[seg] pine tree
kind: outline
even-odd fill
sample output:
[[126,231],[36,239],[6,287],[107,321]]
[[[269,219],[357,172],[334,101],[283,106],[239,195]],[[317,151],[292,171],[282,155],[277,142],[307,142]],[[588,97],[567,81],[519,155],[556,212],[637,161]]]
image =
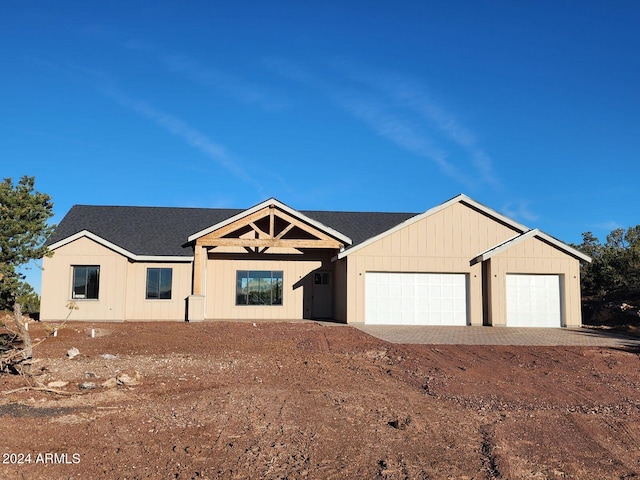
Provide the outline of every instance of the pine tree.
[[22,355],[25,360],[32,355],[30,338],[22,320],[22,307],[18,299],[26,286],[24,275],[18,270],[31,261],[50,254],[44,243],[56,227],[46,223],[53,214],[53,204],[50,195],[35,191],[35,177],[23,176],[17,184],[7,177],[0,185],[0,310],[13,310],[16,326],[24,347]]

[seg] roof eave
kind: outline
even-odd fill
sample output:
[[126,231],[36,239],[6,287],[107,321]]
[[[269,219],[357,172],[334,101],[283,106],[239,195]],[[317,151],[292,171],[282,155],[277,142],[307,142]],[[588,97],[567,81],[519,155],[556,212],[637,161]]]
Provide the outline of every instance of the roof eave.
[[533,229],[514,237],[483,252],[474,258],[473,262],[483,261],[487,260],[521,242],[529,238],[537,237],[570,255],[575,257],[580,260],[591,263],[592,258],[579,251],[559,240],[545,233],[538,229]]
[[137,261],[170,262],[188,262],[193,261],[193,256],[137,255],[87,230],[83,230],[52,244],[48,247],[51,251],[73,242],[81,238],[88,238],[103,246],[132,260]]
[[454,204],[459,203],[463,203],[484,213],[513,228],[521,233],[530,230],[527,226],[523,225],[474,200],[464,194],[459,194],[449,200],[422,213],[410,218],[386,231],[374,236],[352,248],[339,253],[335,259],[341,259],[360,249],[365,247],[376,241],[401,229],[441,211]]

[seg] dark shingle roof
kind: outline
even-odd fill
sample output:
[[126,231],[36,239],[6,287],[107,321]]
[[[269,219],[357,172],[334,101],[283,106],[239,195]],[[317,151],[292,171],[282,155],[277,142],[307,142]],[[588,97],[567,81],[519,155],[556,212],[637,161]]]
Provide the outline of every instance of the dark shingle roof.
[[[136,255],[161,256],[191,256],[193,252],[192,248],[186,244],[189,236],[227,219],[244,211],[240,209],[157,207],[101,206],[74,205],[62,220],[54,233],[47,241],[47,245],[51,245],[77,233],[86,230]],[[354,246],[393,227],[418,214],[414,213],[348,212],[324,211],[301,211],[301,213],[351,238]]]
[[316,211],[300,211],[305,215],[349,237],[353,242],[351,247],[355,246],[367,240],[392,228],[408,219],[418,215],[417,213],[362,212],[317,211]]

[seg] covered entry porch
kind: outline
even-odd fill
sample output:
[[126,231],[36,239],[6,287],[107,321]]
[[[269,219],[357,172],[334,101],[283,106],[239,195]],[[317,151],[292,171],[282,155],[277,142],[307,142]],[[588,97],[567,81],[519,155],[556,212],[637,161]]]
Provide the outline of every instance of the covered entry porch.
[[272,199],[216,225],[210,227],[189,237],[194,249],[192,294],[188,298],[187,321],[228,319],[329,319],[334,317],[335,275],[332,258],[351,242],[349,238]]

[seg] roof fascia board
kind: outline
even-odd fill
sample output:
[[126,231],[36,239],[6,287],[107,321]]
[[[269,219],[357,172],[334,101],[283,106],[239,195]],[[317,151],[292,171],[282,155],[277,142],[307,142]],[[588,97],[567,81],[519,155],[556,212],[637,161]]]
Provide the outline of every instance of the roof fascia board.
[[225,220],[196,233],[188,237],[188,242],[192,242],[210,233],[267,207],[273,205],[279,208],[292,216],[297,218],[328,234],[333,237],[338,239],[349,245],[353,243],[351,239],[345,235],[313,219],[290,207],[274,198],[270,198]]
[[496,255],[501,252],[506,250],[510,248],[514,245],[530,237],[535,234],[536,229],[520,234],[515,236],[483,252],[473,259],[473,263],[476,263],[484,261]]
[[521,232],[529,231],[529,228],[479,203],[464,194],[460,194],[455,197],[422,213],[408,219],[392,228],[369,239],[352,248],[339,253],[333,260],[341,259],[356,251],[369,245],[386,236],[394,233],[412,224],[420,221],[443,210],[456,203],[464,203],[504,223]]
[[487,206],[482,204],[463,194],[461,194],[451,200],[456,200],[469,205],[511,227],[523,233],[531,230],[529,227],[514,220],[506,216]]
[[133,260],[144,262],[158,262],[177,263],[181,262],[188,263],[194,261],[194,256],[161,256],[139,255],[135,255]]
[[537,237],[543,240],[568,254],[591,264],[592,258],[575,249],[555,238],[537,229],[532,229],[484,252],[477,256],[474,260],[479,261],[485,261],[521,242],[533,237]]
[[537,229],[536,228],[537,233],[535,235],[569,254],[582,260],[586,262],[591,263],[593,258],[583,253],[561,241]]
[[161,256],[137,255],[87,230],[82,230],[49,246],[49,250],[54,250],[68,244],[81,238],[88,238],[103,246],[112,250],[132,260],[138,261],[188,262],[193,261],[193,256]]

